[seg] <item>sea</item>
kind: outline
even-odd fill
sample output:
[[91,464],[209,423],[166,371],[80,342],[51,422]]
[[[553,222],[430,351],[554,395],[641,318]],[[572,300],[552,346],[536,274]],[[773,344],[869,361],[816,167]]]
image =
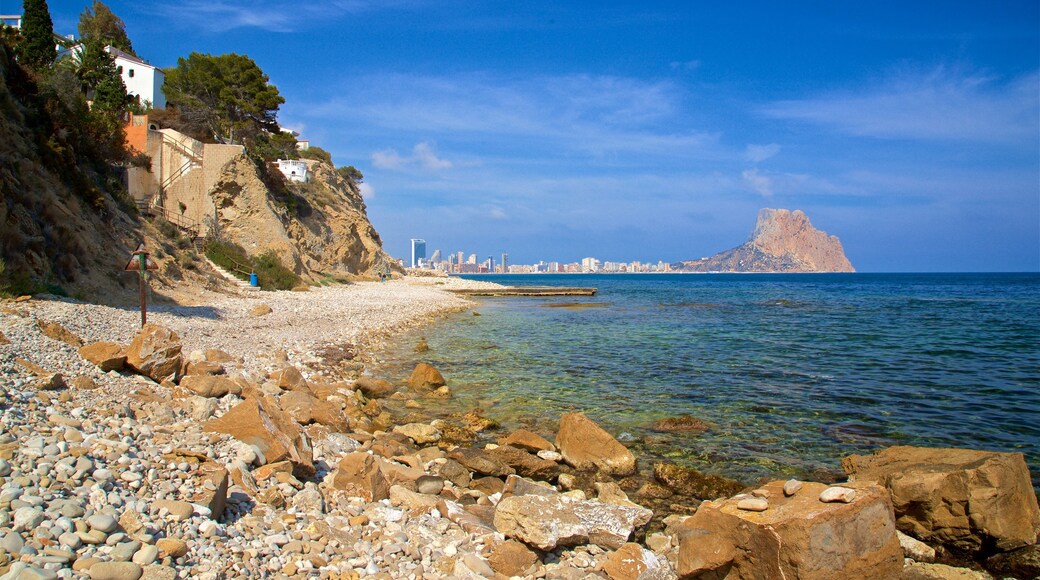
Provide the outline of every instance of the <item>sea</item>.
[[[455,397],[438,401],[424,412],[440,417],[478,407],[507,431],[524,426],[551,438],[561,414],[581,410],[633,450],[645,469],[655,461],[668,461],[752,483],[761,479],[796,477],[828,482],[842,479],[841,458],[894,445],[953,447],[1024,453],[1036,487],[1040,489],[1040,274],[668,274],[488,275],[473,278],[509,285],[595,287],[596,296],[540,298],[525,297],[479,298],[477,307],[405,336],[382,356],[375,373],[400,380],[420,361],[431,363],[445,375]],[[706,432],[677,434],[654,430],[656,420],[688,414],[709,424]],[[414,352],[420,335],[428,341],[430,351]]]

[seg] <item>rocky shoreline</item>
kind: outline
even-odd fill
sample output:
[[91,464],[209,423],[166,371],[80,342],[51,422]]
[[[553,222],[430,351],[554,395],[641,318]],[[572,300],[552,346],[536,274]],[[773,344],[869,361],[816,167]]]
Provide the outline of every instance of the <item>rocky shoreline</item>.
[[[469,578],[512,577],[581,578],[831,578],[835,577],[988,578],[983,565],[1002,578],[1037,576],[1039,510],[1021,454],[899,448],[845,460],[847,483],[769,482],[752,488],[669,464],[654,465],[652,477],[639,476],[632,452],[580,412],[562,416],[556,433],[504,432],[485,445],[494,423],[475,411],[430,422],[417,413],[394,415],[389,408],[415,409],[452,395],[450,385],[432,366],[419,365],[404,384],[359,375],[366,356],[395,334],[470,303],[441,289],[475,283],[453,279],[408,279],[295,292],[207,297],[206,305],[161,307],[150,313],[151,326],[138,333],[138,312],[56,299],[0,303],[0,578]],[[686,506],[648,531],[653,512],[646,505]],[[954,557],[973,562],[974,571],[931,562]]]

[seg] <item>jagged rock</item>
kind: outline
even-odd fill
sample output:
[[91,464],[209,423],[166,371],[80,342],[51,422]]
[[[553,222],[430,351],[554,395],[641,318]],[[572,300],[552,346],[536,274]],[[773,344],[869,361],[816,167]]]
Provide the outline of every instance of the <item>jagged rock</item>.
[[4,334],[3,332],[0,332],[0,345],[10,344],[11,342]]
[[401,434],[406,436],[413,440],[416,444],[423,445],[431,443],[435,443],[441,439],[441,432],[435,427],[431,425],[422,423],[410,423],[408,424],[395,426],[392,432]]
[[667,561],[636,543],[627,543],[609,555],[601,567],[611,580],[647,580],[659,578],[675,578]]
[[257,446],[268,462],[290,461],[298,478],[314,476],[313,453],[311,447],[289,416],[272,400],[265,397],[247,399],[234,407],[218,419],[207,422],[204,426],[205,431],[226,433],[247,444]]
[[354,386],[364,394],[367,398],[382,398],[388,396],[394,392],[394,385],[387,380],[365,377],[361,377],[355,381]]
[[498,444],[503,446],[508,445],[519,448],[532,453],[536,453],[543,450],[556,451],[555,446],[549,441],[537,434],[525,429],[518,429],[506,437],[502,437],[497,440]]
[[401,485],[392,485],[389,490],[389,498],[392,505],[404,508],[414,515],[426,514],[435,509],[442,498],[438,496],[422,494],[411,490]]
[[845,255],[839,239],[813,227],[804,213],[798,210],[774,209],[765,208],[760,210],[755,228],[747,242],[737,247],[700,260],[686,261],[673,265],[673,269],[683,271],[720,272],[854,272],[853,267]]
[[505,497],[498,504],[494,517],[495,528],[508,537],[522,541],[531,546],[547,551],[560,546],[570,546],[592,543],[604,548],[615,549],[625,544],[635,529],[646,524],[653,515],[649,509],[613,505],[599,502],[579,500],[560,494],[547,496],[531,495]]
[[454,501],[442,500],[438,502],[437,508],[441,515],[460,526],[468,533],[483,534],[497,531],[494,524],[494,508],[473,505],[463,506]]
[[302,425],[317,423],[324,425],[341,432],[349,431],[349,423],[339,406],[326,401],[319,400],[308,392],[299,390],[285,392],[279,398],[279,403],[282,409],[294,420]]
[[127,365],[140,374],[147,376],[158,382],[174,377],[176,373],[180,368],[182,359],[180,338],[171,330],[155,324],[147,324],[136,335],[126,350],[127,358]]
[[235,383],[224,376],[204,374],[184,376],[179,385],[200,396],[211,398],[219,398],[224,396],[231,392],[241,392],[241,388]]
[[118,343],[110,342],[96,342],[82,347],[77,350],[81,357],[94,364],[103,372],[116,371],[122,370],[127,360],[126,354]]
[[992,576],[986,573],[969,569],[940,564],[918,563],[912,563],[904,568],[902,573],[901,580],[992,580]]
[[516,475],[508,475],[501,490],[502,497],[516,496],[521,495],[556,495],[560,493],[548,483],[541,483]]
[[228,363],[239,362],[239,359],[224,351],[219,349],[207,349],[204,354],[205,360],[216,363]]
[[434,475],[438,475],[450,481],[456,486],[460,488],[467,488],[471,482],[471,475],[469,470],[459,462],[451,459],[446,459],[444,463],[435,464],[432,470]]
[[196,375],[225,375],[225,369],[223,365],[219,363],[206,360],[200,360],[198,361],[189,361],[185,364],[183,373],[185,376]]
[[629,475],[636,472],[636,457],[612,436],[580,412],[564,414],[560,420],[560,425],[555,444],[565,461],[579,470],[590,470],[597,469],[608,474],[622,476]]
[[936,554],[935,550],[926,544],[901,532],[896,533],[905,557],[913,560],[919,562],[931,563],[936,559]]
[[83,346],[84,342],[77,336],[59,323],[53,322],[46,322],[42,320],[37,320],[37,323],[43,334],[48,337],[65,343],[77,348]]
[[546,481],[552,481],[560,474],[560,467],[556,462],[542,459],[523,450],[512,446],[501,446],[490,451],[490,454],[514,469],[520,476]]
[[987,568],[996,573],[1004,575],[1009,575],[1019,578],[1040,578],[1040,544],[1035,544],[1015,550],[995,555],[986,561]]
[[90,390],[98,388],[98,386],[95,381],[91,378],[84,375],[80,375],[72,379],[71,384],[74,388],[81,389]]
[[873,483],[847,484],[857,490],[857,499],[850,504],[838,503],[825,504],[818,501],[818,496],[827,486],[817,483],[805,483],[806,492],[786,498],[782,493],[783,481],[774,481],[763,487],[770,492],[772,507],[763,512],[745,511],[738,508],[739,498],[703,502],[695,513],[681,523],[676,571],[680,577],[696,577],[702,573],[731,578],[798,578],[808,580],[842,578],[898,578],[903,565],[903,555],[898,540],[887,490]]
[[655,479],[676,493],[702,499],[715,499],[734,495],[745,489],[742,483],[721,476],[710,474],[703,474],[696,470],[673,464],[663,463],[654,463],[654,475]]
[[900,530],[923,541],[973,552],[990,545],[1005,551],[1036,543],[1040,522],[1040,512],[1027,465],[1021,453],[1000,453],[962,449],[899,446],[888,448],[869,456],[851,455],[842,461],[844,469],[853,481],[878,481],[890,490]]
[[499,541],[492,545],[488,561],[494,571],[506,577],[521,576],[528,576],[540,562],[537,554],[522,543],[513,540]]
[[272,374],[272,378],[276,381],[279,388],[286,390],[295,391],[299,390],[311,392],[307,381],[296,367],[288,365]]
[[374,456],[361,452],[354,452],[346,455],[342,458],[337,466],[333,481],[333,488],[347,494],[352,497],[358,497],[370,502],[389,498],[389,486],[380,468],[380,464]]
[[66,384],[62,373],[56,372],[43,375],[33,382],[34,388],[44,391],[55,390],[60,390],[66,388]]
[[[199,470],[203,483],[198,494],[192,498],[192,502],[207,507],[210,511],[210,517],[214,520],[221,518],[225,510],[228,496],[229,472],[219,463],[208,461],[199,466]],[[207,486],[204,482],[209,482],[213,486]]]
[[414,390],[427,391],[433,390],[446,385],[446,381],[440,372],[432,366],[426,363],[418,363],[408,380],[408,386]]
[[449,458],[454,459],[470,470],[479,474],[499,477],[503,477],[515,473],[515,470],[499,458],[484,450],[469,448],[461,448],[450,453]]
[[710,429],[710,425],[703,421],[687,414],[675,417],[671,417],[658,420],[653,424],[652,429],[659,431],[678,433],[700,433]]
[[264,316],[273,312],[272,308],[266,304],[259,304],[250,310],[250,316],[257,317]]

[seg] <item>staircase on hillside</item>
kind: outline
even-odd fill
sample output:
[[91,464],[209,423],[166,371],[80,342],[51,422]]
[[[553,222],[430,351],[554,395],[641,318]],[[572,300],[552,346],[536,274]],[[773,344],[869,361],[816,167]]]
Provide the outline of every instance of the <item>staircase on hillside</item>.
[[[241,279],[226,270],[207,258],[204,258],[212,268],[224,278],[240,290],[250,292],[255,292],[261,289],[257,286],[251,286],[249,282]],[[244,270],[239,270],[240,272],[244,272]]]

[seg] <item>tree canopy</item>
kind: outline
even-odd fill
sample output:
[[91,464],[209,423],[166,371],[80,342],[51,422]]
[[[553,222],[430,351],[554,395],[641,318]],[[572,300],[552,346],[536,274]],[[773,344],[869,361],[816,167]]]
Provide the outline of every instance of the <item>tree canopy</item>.
[[92,6],[85,8],[79,19],[78,31],[84,42],[95,40],[99,41],[103,46],[111,46],[131,55],[138,56],[133,52],[132,44],[125,30],[125,23],[104,4],[98,1],[94,1]]
[[193,52],[186,58],[179,58],[177,67],[166,69],[164,90],[168,103],[203,122],[216,140],[231,143],[249,143],[262,133],[277,133],[279,129],[276,118],[279,106],[285,102],[277,88],[269,83],[269,78],[250,57],[233,53],[215,56]]
[[50,66],[56,58],[56,47],[53,30],[53,25],[46,0],[23,0],[23,17],[21,30],[22,40],[19,46],[21,63],[33,70],[40,71]]
[[125,85],[112,56],[105,49],[105,45],[99,37],[92,37],[84,43],[77,75],[80,79],[85,93],[92,102],[92,110],[114,114],[122,113],[132,101],[127,94]]

